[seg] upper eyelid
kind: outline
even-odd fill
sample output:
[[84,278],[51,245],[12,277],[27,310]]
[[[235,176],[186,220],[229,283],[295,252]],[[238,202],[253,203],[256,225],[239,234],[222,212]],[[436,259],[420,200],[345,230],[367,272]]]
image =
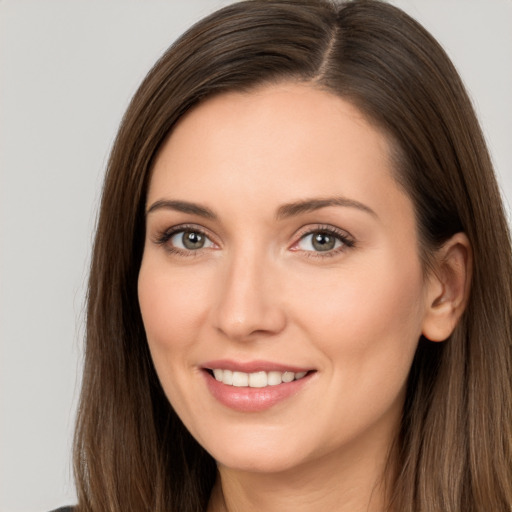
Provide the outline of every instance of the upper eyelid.
[[297,236],[301,237],[312,233],[319,232],[323,232],[323,231],[332,233],[337,234],[340,236],[352,239],[354,238],[347,230],[328,224],[318,224],[311,228],[311,224],[304,226],[296,231]]
[[200,225],[184,223],[185,224],[181,224],[174,226],[170,227],[161,231],[163,233],[172,235],[184,231],[196,231],[201,233],[210,238],[211,236],[211,231],[208,229]]
[[200,233],[210,240],[214,244],[219,245],[215,237],[210,234],[210,230],[207,229],[202,226],[199,226],[195,224],[184,223],[167,228],[163,229],[159,229],[152,233],[150,237],[153,242],[160,245],[168,243],[171,238],[177,234],[181,232],[190,231],[196,231]]

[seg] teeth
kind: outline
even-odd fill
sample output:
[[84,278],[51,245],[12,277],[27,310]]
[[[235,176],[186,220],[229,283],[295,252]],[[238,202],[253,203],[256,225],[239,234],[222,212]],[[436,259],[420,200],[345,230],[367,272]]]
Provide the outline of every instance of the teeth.
[[235,371],[234,373],[233,371],[232,381],[232,385],[236,387],[247,387],[249,384],[249,374]]
[[292,372],[284,372],[282,375],[282,381],[286,383],[292,382],[294,379],[295,378],[295,374]]
[[282,373],[277,371],[270,371],[272,372],[268,372],[267,381],[268,385],[272,386],[281,384],[282,382]]
[[298,372],[296,373],[288,371],[284,372],[272,371],[268,372],[262,371],[248,374],[250,373],[219,369],[213,369],[213,373],[216,380],[224,384],[239,387],[245,387],[260,388],[278,385],[282,383],[288,383],[303,378],[308,372]]
[[220,380],[224,383],[229,385],[233,385],[233,372],[230,370],[220,370],[221,373],[222,371],[222,377]]
[[253,373],[249,374],[248,382],[249,386],[249,387],[258,388],[262,388],[267,386],[268,379],[267,377],[267,373],[263,371],[259,371],[261,372]]

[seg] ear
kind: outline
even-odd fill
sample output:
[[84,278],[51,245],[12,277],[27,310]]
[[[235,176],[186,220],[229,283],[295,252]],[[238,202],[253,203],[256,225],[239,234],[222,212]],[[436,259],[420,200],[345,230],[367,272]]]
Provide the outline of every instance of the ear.
[[428,339],[436,342],[445,340],[451,335],[467,304],[469,296],[472,271],[472,254],[470,242],[465,233],[457,233],[446,242],[435,254],[434,269],[429,278],[427,287],[426,308],[422,329],[422,334]]

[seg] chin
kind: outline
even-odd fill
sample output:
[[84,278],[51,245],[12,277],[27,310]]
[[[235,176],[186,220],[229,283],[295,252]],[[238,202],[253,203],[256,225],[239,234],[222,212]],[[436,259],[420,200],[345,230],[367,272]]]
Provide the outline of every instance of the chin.
[[302,461],[296,460],[278,451],[273,453],[257,453],[249,451],[242,453],[218,453],[219,457],[214,457],[218,464],[235,471],[242,472],[269,474],[282,473],[293,469],[300,465]]
[[204,447],[219,464],[233,470],[260,473],[275,473],[287,471],[303,463],[306,451],[303,443],[290,442],[281,436],[273,437],[262,433],[250,435],[247,431],[246,435],[240,436],[228,435],[223,439],[221,435],[211,443],[202,443]]

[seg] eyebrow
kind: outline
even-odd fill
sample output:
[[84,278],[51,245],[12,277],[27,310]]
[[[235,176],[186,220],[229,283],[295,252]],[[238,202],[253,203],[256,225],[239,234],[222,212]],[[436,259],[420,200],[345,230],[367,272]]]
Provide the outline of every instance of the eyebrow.
[[[355,208],[378,218],[377,214],[368,206],[358,201],[339,196],[330,198],[315,198],[302,200],[280,206],[276,213],[276,220],[282,220],[288,218],[315,211],[323,208],[335,206]],[[151,205],[146,211],[146,215],[157,210],[163,209],[167,209],[195,215],[212,220],[216,220],[217,216],[212,210],[206,207],[192,202],[177,200],[158,200]]]
[[160,209],[169,209],[202,217],[213,220],[217,220],[217,215],[213,211],[206,207],[191,202],[175,200],[158,200],[151,205],[146,211],[146,215]]
[[328,198],[317,198],[307,199],[283,205],[277,210],[276,219],[279,220],[318,210],[323,208],[335,206],[355,208],[371,215],[376,218],[379,218],[373,209],[358,201],[339,196],[336,197]]

